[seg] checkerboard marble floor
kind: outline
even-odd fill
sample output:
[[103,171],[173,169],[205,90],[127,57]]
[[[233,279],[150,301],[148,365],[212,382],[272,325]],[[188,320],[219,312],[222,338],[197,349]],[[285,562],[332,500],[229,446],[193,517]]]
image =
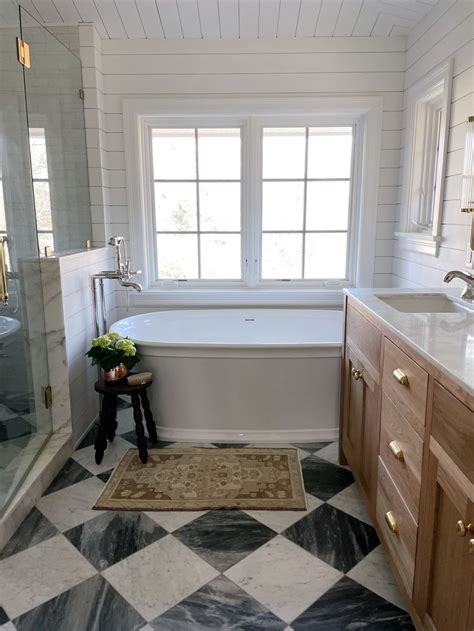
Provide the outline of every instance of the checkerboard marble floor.
[[[119,412],[119,434],[108,447],[101,465],[94,464],[93,430],[89,433],[0,555],[0,631],[115,631],[294,630],[340,631],[345,630],[406,631],[414,629],[349,469],[336,465],[337,444],[324,442],[298,445],[307,496],[308,511],[103,512],[90,510],[116,463],[136,439],[129,408]],[[159,443],[165,449],[172,443]]]

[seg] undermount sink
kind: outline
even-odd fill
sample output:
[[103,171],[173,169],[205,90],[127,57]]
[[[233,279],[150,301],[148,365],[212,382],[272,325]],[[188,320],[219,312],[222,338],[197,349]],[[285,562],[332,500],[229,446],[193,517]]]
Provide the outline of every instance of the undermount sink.
[[6,316],[0,316],[0,341],[7,337],[11,335],[20,329],[21,325],[20,321],[10,317]]
[[376,295],[376,297],[398,311],[406,313],[474,313],[474,305],[464,304],[443,293],[421,294],[406,294],[394,294]]

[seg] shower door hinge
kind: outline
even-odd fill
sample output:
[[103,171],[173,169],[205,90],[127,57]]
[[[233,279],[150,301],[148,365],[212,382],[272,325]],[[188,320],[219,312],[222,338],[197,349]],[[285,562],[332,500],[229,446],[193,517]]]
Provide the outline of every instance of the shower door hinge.
[[85,98],[84,88],[80,88],[79,91],[79,97],[83,102]]
[[30,48],[28,44],[20,38],[18,37],[16,38],[17,44],[17,56],[19,63],[28,68],[30,68]]
[[48,409],[52,406],[52,389],[50,385],[49,385],[42,388],[43,393],[43,397],[45,408]]

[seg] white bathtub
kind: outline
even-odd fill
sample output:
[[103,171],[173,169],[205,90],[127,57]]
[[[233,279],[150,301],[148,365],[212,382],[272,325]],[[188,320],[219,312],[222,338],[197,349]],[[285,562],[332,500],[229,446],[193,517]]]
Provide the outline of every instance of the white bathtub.
[[115,323],[110,329],[133,339],[138,345],[142,360],[136,369],[153,371],[155,381],[150,389],[150,401],[161,440],[239,442],[274,441],[283,443],[337,438],[338,427],[343,311],[306,309],[228,309],[224,310],[191,310],[155,312],[126,318]]

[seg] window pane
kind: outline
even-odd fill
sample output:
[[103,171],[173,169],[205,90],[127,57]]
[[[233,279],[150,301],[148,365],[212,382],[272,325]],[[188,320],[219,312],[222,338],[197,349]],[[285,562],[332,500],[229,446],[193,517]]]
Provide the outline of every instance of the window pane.
[[38,233],[38,243],[40,255],[44,255],[45,247],[50,247],[54,253],[54,241],[52,232],[47,233]]
[[201,237],[201,278],[206,279],[241,279],[241,262],[240,235],[228,234],[217,234],[213,235],[205,234]]
[[348,127],[344,128],[309,128],[308,147],[308,178],[349,178],[351,171],[352,135],[352,128]]
[[283,234],[267,233],[262,235],[262,279],[300,279],[302,275],[302,234]]
[[194,129],[154,129],[152,136],[154,179],[196,179],[196,157],[195,134]]
[[307,187],[307,202],[306,225],[307,230],[347,230],[348,224],[349,194],[349,181],[318,181],[316,182],[308,182]]
[[155,199],[156,225],[157,231],[193,231],[197,230],[197,216],[196,185],[193,183],[167,183],[159,182],[155,184]]
[[305,169],[305,128],[265,128],[263,131],[263,179],[282,179],[303,178]]
[[198,278],[198,258],[197,235],[175,234],[157,234],[157,241],[158,267],[158,278],[164,278],[181,279]]
[[311,233],[306,235],[305,252],[305,278],[310,279],[344,279],[346,275],[346,265],[347,233],[338,233],[334,234],[326,233],[319,234]]
[[29,128],[30,140],[30,147],[32,171],[32,177],[35,179],[47,179],[48,177],[47,156],[44,129],[40,128]]
[[198,129],[199,179],[240,179],[241,159],[240,136],[240,128],[232,129]]
[[304,182],[263,182],[263,213],[262,224],[263,230],[302,230],[303,226],[304,190]]
[[34,192],[34,198],[37,223],[37,230],[52,230],[52,218],[51,214],[50,191],[48,182],[33,182]]
[[220,230],[229,231],[240,231],[240,225],[241,208],[240,203],[240,183],[206,183],[200,185],[199,189],[200,201],[200,229],[204,231],[216,231]]

